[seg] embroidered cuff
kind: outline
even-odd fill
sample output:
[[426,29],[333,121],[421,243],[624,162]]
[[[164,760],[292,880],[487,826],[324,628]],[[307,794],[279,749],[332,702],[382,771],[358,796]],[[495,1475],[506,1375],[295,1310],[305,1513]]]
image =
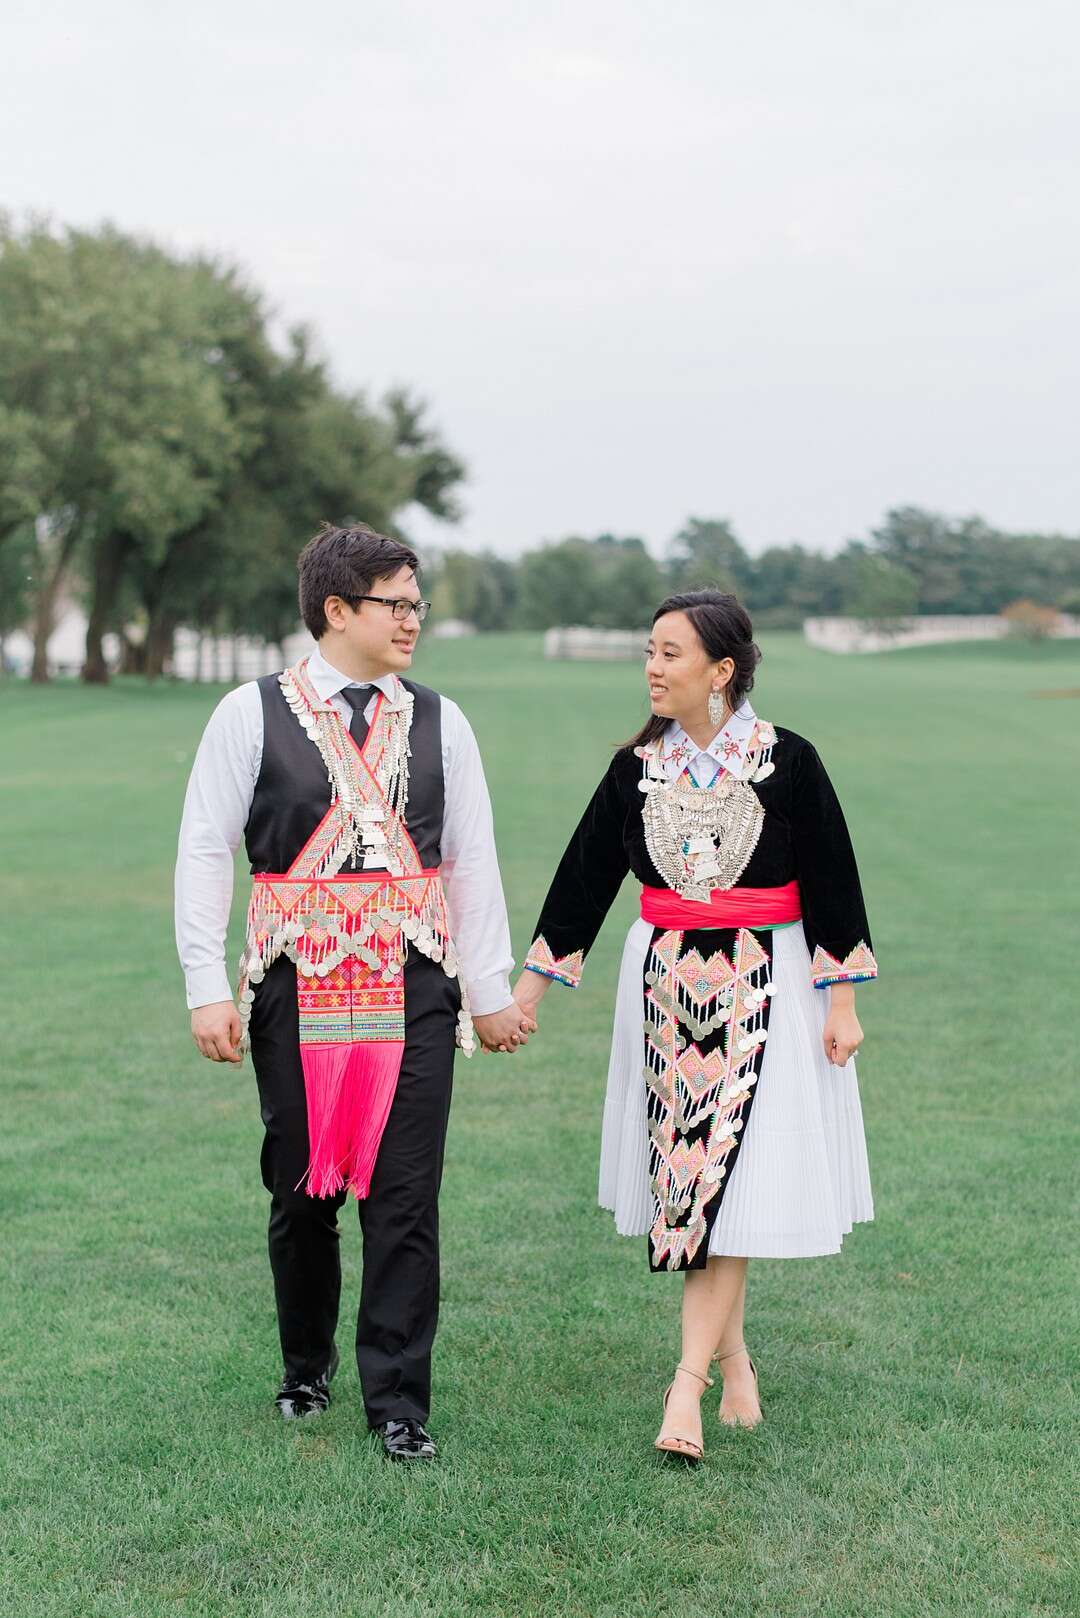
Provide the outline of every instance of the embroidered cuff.
[[525,968],[554,979],[572,988],[579,987],[584,965],[584,954],[580,949],[563,958],[554,957],[543,936],[535,940],[524,963]]
[[839,983],[852,983],[871,980],[878,976],[878,967],[874,956],[868,945],[861,941],[841,962],[820,945],[816,947],[811,966],[813,986],[820,989]]

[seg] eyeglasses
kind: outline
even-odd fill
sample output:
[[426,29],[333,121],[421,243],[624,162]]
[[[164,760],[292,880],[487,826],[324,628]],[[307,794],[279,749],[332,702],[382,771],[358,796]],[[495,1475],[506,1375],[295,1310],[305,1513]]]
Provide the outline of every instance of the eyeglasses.
[[370,601],[390,606],[395,620],[403,623],[413,611],[415,612],[418,622],[422,624],[430,610],[431,603],[427,600],[407,598],[388,598],[371,595],[363,595],[347,598],[352,602]]

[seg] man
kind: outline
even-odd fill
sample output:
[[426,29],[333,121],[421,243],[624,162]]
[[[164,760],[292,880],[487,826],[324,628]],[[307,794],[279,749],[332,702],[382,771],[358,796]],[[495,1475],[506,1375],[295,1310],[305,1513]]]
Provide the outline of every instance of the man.
[[[358,1199],[365,1257],[355,1350],[367,1416],[391,1459],[433,1460],[436,1450],[429,1433],[430,1363],[439,1303],[438,1200],[456,1035],[468,1055],[474,1028],[484,1049],[513,1051],[536,1026],[517,1009],[508,984],[512,960],[488,794],[474,735],[456,704],[406,679],[428,604],[419,596],[417,556],[406,546],[362,526],[322,528],[298,558],[300,611],[318,649],[291,670],[240,686],[224,697],[208,723],[188,782],[176,871],[176,931],[195,1043],[213,1061],[238,1063],[250,1042],[265,1129],[261,1174],[271,1197],[269,1245],[285,1374],[276,1402],[285,1420],[318,1415],[329,1403],[340,1288],[337,1212],[350,1189]],[[233,887],[233,855],[243,836],[254,880],[237,1006],[230,993],[223,952]]]

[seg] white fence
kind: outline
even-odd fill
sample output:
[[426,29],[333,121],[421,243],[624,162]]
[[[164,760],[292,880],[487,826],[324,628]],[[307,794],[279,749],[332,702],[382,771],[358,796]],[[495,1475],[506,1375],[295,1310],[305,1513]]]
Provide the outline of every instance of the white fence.
[[[1005,638],[1015,631],[1009,621],[998,615],[926,615],[898,618],[885,624],[848,617],[822,617],[805,619],[803,627],[806,640],[817,648],[836,653],[874,652],[928,644]],[[1053,632],[1057,637],[1080,637],[1080,618],[1061,613],[1058,625]]]
[[544,635],[544,654],[547,659],[581,660],[635,660],[641,658],[649,635],[648,627],[637,631],[589,628],[585,627],[550,628]]
[[185,680],[236,684],[272,673],[293,664],[314,648],[314,642],[305,631],[288,636],[280,645],[246,637],[214,637],[181,627],[177,632],[168,671],[175,677]]

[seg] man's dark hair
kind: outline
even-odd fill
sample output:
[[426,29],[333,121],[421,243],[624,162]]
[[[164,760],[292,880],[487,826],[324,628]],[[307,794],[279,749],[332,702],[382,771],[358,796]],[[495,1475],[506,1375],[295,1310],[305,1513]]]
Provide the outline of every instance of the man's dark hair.
[[305,546],[298,559],[300,613],[308,630],[317,641],[326,633],[328,626],[323,606],[328,596],[336,595],[353,603],[357,597],[372,593],[372,586],[377,579],[389,577],[408,566],[414,573],[419,571],[419,558],[413,550],[398,540],[380,534],[365,524],[342,527],[324,523],[321,529]]

